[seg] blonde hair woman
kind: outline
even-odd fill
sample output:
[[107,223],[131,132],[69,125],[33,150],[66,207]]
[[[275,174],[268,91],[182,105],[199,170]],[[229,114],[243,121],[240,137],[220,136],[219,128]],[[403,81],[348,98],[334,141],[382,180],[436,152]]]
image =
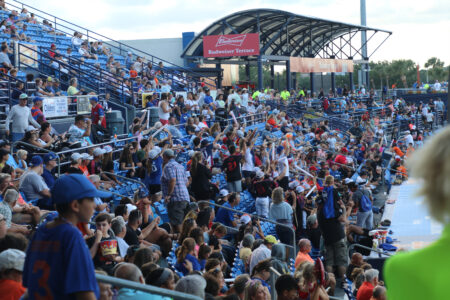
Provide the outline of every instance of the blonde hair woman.
[[293,241],[293,232],[288,227],[292,228],[293,225],[292,220],[293,210],[291,206],[288,202],[284,201],[284,190],[280,187],[278,187],[273,190],[272,195],[272,203],[269,210],[269,218],[279,223],[285,224],[284,226],[278,225],[275,227],[277,235],[282,243],[292,245]]
[[388,287],[388,299],[392,300],[401,299],[431,299],[446,298],[448,294],[448,279],[450,277],[450,235],[450,127],[448,126],[434,136],[419,150],[415,151],[407,162],[411,170],[412,177],[419,180],[421,187],[418,194],[423,197],[429,208],[431,217],[445,226],[441,238],[425,248],[407,253],[399,253],[387,260],[384,269],[384,278]]

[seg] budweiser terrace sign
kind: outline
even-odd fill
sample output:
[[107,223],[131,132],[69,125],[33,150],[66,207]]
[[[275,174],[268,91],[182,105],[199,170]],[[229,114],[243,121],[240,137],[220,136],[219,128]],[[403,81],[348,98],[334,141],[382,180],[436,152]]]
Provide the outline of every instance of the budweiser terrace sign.
[[248,33],[246,34],[216,35],[206,36],[203,37],[203,57],[223,57],[242,56],[246,56],[259,55],[259,33]]

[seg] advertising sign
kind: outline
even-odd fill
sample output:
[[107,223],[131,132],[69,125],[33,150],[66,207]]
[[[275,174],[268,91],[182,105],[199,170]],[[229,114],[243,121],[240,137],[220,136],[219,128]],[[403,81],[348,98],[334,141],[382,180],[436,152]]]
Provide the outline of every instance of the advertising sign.
[[353,72],[353,60],[325,59],[316,58],[294,57],[290,57],[290,66],[291,72],[308,73],[320,73],[325,72],[329,73],[334,72],[336,73],[341,72]]
[[260,51],[259,38],[259,33],[249,33],[245,34],[216,35],[206,36],[203,37],[203,57],[222,57],[245,56],[259,55]]
[[67,97],[63,96],[61,97],[52,97],[44,98],[43,103],[42,109],[43,113],[46,118],[51,118],[55,117],[68,116],[68,102]]

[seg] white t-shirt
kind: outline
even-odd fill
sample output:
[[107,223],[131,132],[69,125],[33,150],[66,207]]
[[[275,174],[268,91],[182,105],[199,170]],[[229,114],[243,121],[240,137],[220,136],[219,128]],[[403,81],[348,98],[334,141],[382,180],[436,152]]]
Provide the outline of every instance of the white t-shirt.
[[[162,105],[163,101],[161,101],[160,103],[159,101],[158,107],[159,107],[158,111],[158,115],[161,120],[168,120],[170,116],[170,113],[169,112],[165,113],[163,110]],[[167,102],[166,104],[168,105]]]
[[431,113],[427,113],[426,116],[427,122],[432,122],[433,120],[433,113],[429,112]]
[[253,157],[251,153],[251,149],[247,148],[246,152],[245,153],[245,162],[242,168],[243,171],[248,171],[253,172],[255,167],[253,161]]
[[409,134],[405,137],[405,141],[407,145],[412,144],[414,147],[414,142],[413,138],[411,134]]
[[286,156],[283,156],[278,159],[278,163],[277,167],[279,172],[281,173],[285,166],[286,170],[284,176],[290,177],[289,176],[289,164],[288,160]]

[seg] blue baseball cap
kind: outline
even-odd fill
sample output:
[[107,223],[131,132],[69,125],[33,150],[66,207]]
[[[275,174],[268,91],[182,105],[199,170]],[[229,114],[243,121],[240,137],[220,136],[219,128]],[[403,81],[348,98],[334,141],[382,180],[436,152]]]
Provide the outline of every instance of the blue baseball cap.
[[38,101],[42,101],[45,99],[41,97],[34,97],[33,100],[34,103]]
[[43,164],[43,160],[41,156],[37,155],[36,155],[32,157],[31,162],[31,166],[33,167],[38,166]]
[[102,198],[107,198],[111,197],[111,193],[98,190],[95,187],[89,180],[86,176],[79,174],[71,174],[69,175],[64,175],[57,179],[51,191],[51,196],[53,204],[59,204],[70,203],[75,200],[86,198],[91,198],[95,197]]
[[276,149],[276,153],[279,154],[284,150],[284,147],[280,145],[280,147],[279,145]]
[[48,163],[49,161],[56,160],[57,158],[56,154],[52,152],[50,153],[46,153],[48,154],[44,155],[43,161],[45,162],[43,163]]
[[98,102],[98,98],[94,96],[95,97],[90,97],[89,100],[92,101]]

